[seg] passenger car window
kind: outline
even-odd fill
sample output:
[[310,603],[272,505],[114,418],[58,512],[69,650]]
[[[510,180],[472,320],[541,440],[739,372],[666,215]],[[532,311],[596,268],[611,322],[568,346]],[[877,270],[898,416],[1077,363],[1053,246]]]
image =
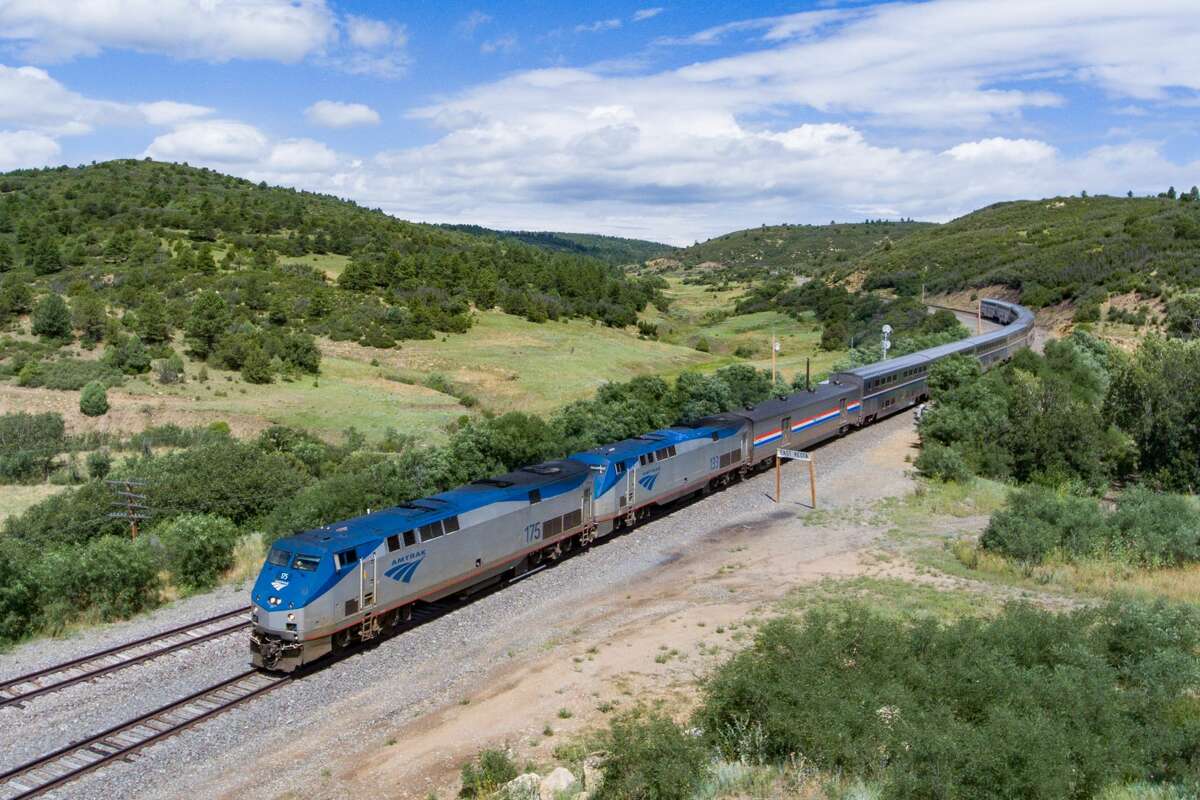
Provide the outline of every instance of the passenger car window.
[[320,561],[319,557],[297,554],[292,562],[291,567],[293,569],[304,571],[314,571],[318,568]]
[[423,542],[428,541],[441,536],[443,532],[440,521],[425,525],[420,527],[420,535]]
[[445,533],[449,534],[459,530],[459,522],[457,516],[452,516],[443,520],[443,525]]
[[415,545],[416,541],[416,532],[412,530],[403,532],[403,538],[405,546],[407,547]]
[[267,559],[268,563],[277,566],[287,566],[290,556],[288,552],[278,548],[272,548]]

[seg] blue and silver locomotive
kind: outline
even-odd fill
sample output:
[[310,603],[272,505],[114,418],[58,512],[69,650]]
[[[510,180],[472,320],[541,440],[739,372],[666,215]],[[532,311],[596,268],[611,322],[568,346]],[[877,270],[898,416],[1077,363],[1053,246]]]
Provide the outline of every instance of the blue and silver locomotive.
[[426,498],[284,538],[274,544],[252,591],[252,663],[271,670],[292,671],[352,642],[374,639],[410,619],[415,602],[436,600],[515,577],[622,528],[633,526],[647,511],[686,496],[711,491],[770,463],[779,447],[805,448],[925,401],[929,367],[939,359],[961,353],[974,355],[986,367],[1031,344],[1034,316],[1026,309],[1003,301],[984,300],[981,315],[1006,326],[990,333],[840,373],[808,391],[649,433],[472,483]]

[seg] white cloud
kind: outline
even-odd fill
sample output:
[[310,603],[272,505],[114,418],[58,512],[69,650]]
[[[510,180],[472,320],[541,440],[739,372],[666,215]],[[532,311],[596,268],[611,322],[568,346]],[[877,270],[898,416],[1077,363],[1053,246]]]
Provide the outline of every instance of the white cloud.
[[121,122],[129,110],[121,104],[87,98],[68,89],[43,70],[35,67],[11,67],[0,65],[0,124],[14,124],[52,135],[76,135],[90,132],[96,124],[107,122],[116,124]]
[[616,29],[621,27],[621,20],[616,18],[599,20],[589,23],[576,25],[574,29],[576,33],[597,32]]
[[8,0],[0,5],[0,37],[22,43],[29,58],[51,61],[96,54],[109,47],[216,61],[244,58],[294,62],[323,49],[335,37],[334,16],[322,0],[134,0]]
[[305,115],[309,122],[316,125],[333,128],[343,128],[364,125],[375,125],[380,123],[380,116],[375,110],[364,104],[321,100],[308,107],[305,111]]
[[1026,139],[1011,139],[1000,137],[994,137],[983,140],[962,143],[944,152],[959,161],[1011,162],[1020,163],[1031,163],[1048,160],[1055,157],[1057,150],[1043,142]]
[[184,124],[172,131],[155,138],[146,150],[146,155],[156,159],[179,162],[218,163],[246,163],[259,161],[270,154],[270,145],[267,137],[254,126],[231,120],[212,120]]
[[274,145],[264,165],[269,169],[284,172],[299,172],[303,173],[326,172],[335,168],[339,160],[337,154],[323,143],[310,139],[289,139]]
[[44,134],[33,131],[0,131],[0,171],[32,167],[46,166],[59,156],[60,147],[54,139]]
[[665,10],[661,7],[654,7],[650,8],[644,8],[636,10],[632,17],[632,21],[639,22],[650,19],[659,15]]
[[477,10],[473,10],[454,27],[459,35],[467,38],[471,38],[479,27],[485,25],[493,20],[492,16],[481,11]]
[[496,38],[481,43],[480,48],[480,52],[485,54],[502,53],[510,53],[514,52],[519,48],[519,44],[517,36],[509,34],[500,36]]
[[294,63],[307,59],[350,73],[395,77],[403,74],[408,63],[406,27],[397,23],[350,14],[339,17],[324,0],[52,0],[1,0],[0,5],[0,40],[12,41],[30,62],[56,62],[83,56],[94,56],[110,48],[216,62],[249,59]]
[[136,106],[149,124],[159,126],[169,126],[212,114],[214,109],[202,106],[172,101],[155,101],[157,102],[141,103]]

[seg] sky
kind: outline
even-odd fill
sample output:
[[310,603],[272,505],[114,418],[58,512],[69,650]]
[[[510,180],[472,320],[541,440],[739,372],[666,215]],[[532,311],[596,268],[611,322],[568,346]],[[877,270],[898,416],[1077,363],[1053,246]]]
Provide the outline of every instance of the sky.
[[997,201],[1071,194],[1146,194],[1200,183],[1200,7],[1195,0],[927,0],[923,2],[643,2],[333,2],[329,0],[0,0],[0,170],[140,157],[206,166],[257,181],[335,194],[406,219],[515,229],[593,232],[684,244],[756,225],[905,218],[944,221]]

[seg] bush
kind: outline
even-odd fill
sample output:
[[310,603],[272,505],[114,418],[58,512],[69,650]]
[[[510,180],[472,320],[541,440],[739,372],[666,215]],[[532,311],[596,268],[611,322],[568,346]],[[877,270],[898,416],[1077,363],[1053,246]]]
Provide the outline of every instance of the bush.
[[77,391],[92,381],[99,381],[110,387],[123,383],[123,375],[108,365],[98,361],[90,361],[68,358],[38,362],[30,361],[22,368],[19,380],[20,385],[68,391]]
[[165,549],[167,565],[178,585],[187,589],[196,590],[212,588],[233,565],[233,555],[239,536],[236,526],[226,518],[207,514],[186,514],[170,520],[153,531],[160,539]]
[[606,737],[608,755],[603,767],[603,780],[595,796],[600,800],[688,800],[704,779],[708,760],[707,752],[702,740],[685,732],[671,719],[658,713],[632,712],[613,719]]
[[1086,556],[1097,552],[1110,538],[1109,520],[1095,499],[1058,493],[1041,487],[1029,487],[1013,493],[1005,507],[993,515],[981,539],[981,546],[1028,564],[1040,564],[1053,550],[1060,549],[1070,556]]
[[99,480],[103,480],[110,472],[112,465],[112,457],[107,451],[99,450],[88,454],[86,461],[87,462],[88,474],[92,479]]
[[80,409],[83,414],[90,417],[102,416],[108,412],[109,406],[105,387],[102,383],[94,381],[86,385],[83,389],[80,396]]
[[105,536],[83,544],[49,552],[36,564],[35,577],[44,601],[41,612],[43,625],[55,629],[84,613],[94,612],[104,621],[123,618],[158,604],[160,586],[157,561],[143,537],[135,542],[123,537]]
[[947,481],[965,482],[970,480],[973,475],[970,467],[957,449],[934,442],[924,444],[915,464],[918,472],[925,476]]
[[1015,603],[993,620],[966,619],[946,626],[931,620],[907,625],[857,605],[813,610],[802,622],[785,617],[763,625],[753,646],[721,665],[707,683],[696,719],[709,743],[726,758],[737,758],[747,730],[765,759],[782,765],[801,754],[818,768],[880,782],[885,798],[972,798],[977,800],[1091,798],[1112,783],[1136,780],[1170,781],[1192,776],[1200,734],[1200,718],[1190,697],[1200,686],[1193,653],[1200,640],[1200,621],[1194,608],[1129,604],[1058,615]]
[[263,348],[255,342],[246,348],[241,367],[241,374],[243,379],[252,384],[269,384],[273,382],[274,378],[271,360]]
[[61,415],[53,412],[34,414],[18,412],[0,415],[0,481],[24,481],[45,479],[51,472],[55,459],[65,448],[65,425]]
[[478,756],[476,760],[463,765],[461,769],[462,786],[459,796],[465,798],[480,798],[488,796],[507,783],[517,777],[518,773],[517,767],[505,751],[494,749],[485,749]]
[[66,303],[60,295],[54,294],[49,294],[35,305],[31,318],[31,332],[48,340],[68,340],[72,338],[72,328],[71,315]]
[[36,583],[29,569],[29,559],[16,544],[0,539],[0,644],[10,643],[32,633],[38,610],[38,592]]
[[1111,531],[1114,538],[1113,549],[1126,554],[1134,561],[1146,566],[1172,566],[1200,560],[1200,514],[1193,499],[1178,495],[1160,494],[1143,487],[1133,487],[1122,493],[1118,500],[1117,510],[1111,515]]

